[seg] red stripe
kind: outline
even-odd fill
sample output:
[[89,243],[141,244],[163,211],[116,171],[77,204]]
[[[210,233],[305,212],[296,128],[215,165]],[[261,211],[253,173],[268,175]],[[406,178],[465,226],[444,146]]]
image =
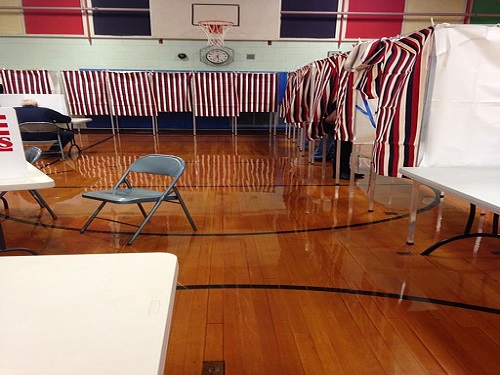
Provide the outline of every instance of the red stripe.
[[4,85],[5,91],[8,94],[50,94],[51,90],[49,74],[47,70],[4,70],[1,71],[2,81]]

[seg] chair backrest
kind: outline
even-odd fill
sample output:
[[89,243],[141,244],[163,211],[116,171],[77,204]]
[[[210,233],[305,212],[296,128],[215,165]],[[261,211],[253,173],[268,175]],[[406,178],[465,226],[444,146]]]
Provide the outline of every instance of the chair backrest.
[[27,122],[19,124],[19,128],[21,132],[58,132],[60,128],[56,125],[52,123],[46,122]]
[[185,163],[183,159],[179,157],[171,155],[152,154],[141,157],[132,163],[127,172],[139,172],[157,174],[178,178],[182,175],[185,169]]
[[24,150],[26,159],[29,163],[34,164],[40,157],[42,153],[42,150],[38,147],[30,147]]

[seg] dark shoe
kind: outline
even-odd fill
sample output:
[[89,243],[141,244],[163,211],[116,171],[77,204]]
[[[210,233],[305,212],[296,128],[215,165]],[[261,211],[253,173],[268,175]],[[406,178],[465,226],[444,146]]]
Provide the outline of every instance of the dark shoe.
[[[342,173],[340,175],[340,179],[349,180],[350,180],[350,174],[346,174]],[[357,179],[361,179],[365,177],[365,175],[363,174],[358,173],[354,173],[354,178]]]
[[[323,160],[323,157],[322,156],[318,156],[314,155],[314,161],[318,161],[318,162]],[[333,160],[333,156],[329,155],[326,156],[326,161],[331,161]]]

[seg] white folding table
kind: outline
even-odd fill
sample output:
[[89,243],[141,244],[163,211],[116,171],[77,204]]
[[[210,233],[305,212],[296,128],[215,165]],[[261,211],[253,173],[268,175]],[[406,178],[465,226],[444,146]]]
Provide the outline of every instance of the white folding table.
[[85,124],[92,121],[92,118],[73,117],[72,117],[70,122],[71,130],[72,130],[76,127],[79,133],[82,124]]
[[78,375],[100,374],[139,375],[163,374],[177,279],[178,265],[176,255],[164,253],[123,253],[117,254],[50,255],[29,257],[11,256],[0,258],[0,375],[61,375],[65,374]]
[[[441,246],[445,244],[462,238],[475,237],[493,237],[500,238],[498,231],[498,217],[500,213],[500,167],[404,167],[399,169],[402,175],[410,178],[414,181],[413,186],[410,209],[410,222],[407,239],[407,244],[413,244],[415,230],[418,199],[419,184],[423,184],[430,187],[445,193],[451,194],[470,203],[470,209],[469,218],[463,234],[440,241],[425,250],[421,255],[427,255]],[[491,233],[471,233],[472,224],[474,219],[476,206],[494,212],[493,227]]]
[[[50,188],[55,186],[54,180],[31,164],[27,162],[27,176],[23,178],[10,178],[0,179],[0,191],[29,190],[36,190],[46,188]],[[12,251],[7,249],[4,235],[0,221],[0,252]]]

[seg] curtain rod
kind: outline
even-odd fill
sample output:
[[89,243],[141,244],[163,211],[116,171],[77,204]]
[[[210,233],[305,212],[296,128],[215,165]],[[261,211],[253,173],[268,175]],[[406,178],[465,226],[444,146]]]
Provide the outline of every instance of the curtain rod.
[[280,14],[291,15],[374,15],[397,16],[425,16],[430,17],[434,16],[465,17],[500,17],[500,14],[491,14],[469,13],[442,13],[420,12],[355,12],[351,12],[319,11],[281,11]]
[[122,12],[150,12],[150,9],[146,8],[115,8],[93,7],[58,7],[36,6],[0,6],[0,10],[22,10],[20,11],[27,10],[62,10],[75,11],[98,12],[111,12],[115,11]]
[[[287,15],[338,15],[347,16],[351,15],[384,16],[423,16],[430,17],[434,16],[455,17],[500,17],[500,14],[468,13],[445,13],[417,12],[413,13],[409,12],[363,12],[333,11],[281,11],[280,14]],[[150,12],[150,9],[146,8],[127,8],[93,7],[59,7],[37,6],[0,6],[0,10],[61,10],[74,11],[97,12]]]

